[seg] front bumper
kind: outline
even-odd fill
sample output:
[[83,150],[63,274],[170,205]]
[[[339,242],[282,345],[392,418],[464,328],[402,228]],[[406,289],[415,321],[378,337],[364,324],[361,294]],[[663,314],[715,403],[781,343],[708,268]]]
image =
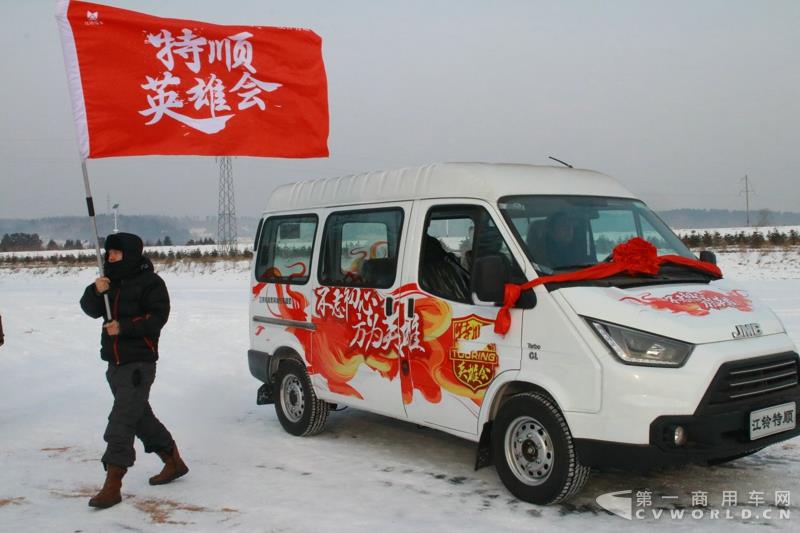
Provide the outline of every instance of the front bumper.
[[[750,440],[750,412],[791,402],[800,408],[800,385],[797,380],[798,358],[796,353],[784,353],[775,355],[731,362],[721,366],[693,415],[666,415],[655,418],[649,427],[649,444],[641,445],[608,441],[576,438],[575,443],[580,462],[587,466],[644,470],[648,468],[694,463],[707,464],[747,455],[768,446],[800,435],[800,427],[756,439]],[[674,443],[673,437],[675,426],[683,426],[688,437],[686,443],[679,446]],[[789,367],[795,372],[794,376],[786,376]],[[745,387],[739,383],[749,383]]]
[[[800,426],[792,430],[767,436],[753,441],[738,437],[747,433],[749,411],[706,416],[667,416],[656,419],[651,426],[651,442],[648,446],[588,439],[575,439],[575,444],[580,462],[586,466],[618,468],[629,470],[646,470],[650,468],[691,464],[708,464],[747,455],[768,446],[800,435]],[[673,445],[670,429],[679,424],[686,429],[690,440],[683,447]],[[795,397],[795,401],[800,405],[800,397]]]

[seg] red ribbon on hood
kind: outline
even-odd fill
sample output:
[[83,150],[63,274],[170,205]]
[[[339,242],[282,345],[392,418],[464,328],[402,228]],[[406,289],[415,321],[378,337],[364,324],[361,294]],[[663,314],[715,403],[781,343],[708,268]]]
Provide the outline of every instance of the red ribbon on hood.
[[626,273],[631,276],[643,274],[650,275],[657,275],[662,264],[667,263],[682,265],[710,274],[718,279],[722,277],[722,272],[716,265],[676,255],[668,255],[658,256],[656,247],[639,236],[618,245],[613,250],[610,262],[605,262],[572,272],[561,274],[540,277],[522,284],[505,284],[504,301],[495,321],[494,332],[505,336],[511,326],[511,317],[510,310],[517,302],[522,292],[541,284],[600,279],[607,278],[622,273]]

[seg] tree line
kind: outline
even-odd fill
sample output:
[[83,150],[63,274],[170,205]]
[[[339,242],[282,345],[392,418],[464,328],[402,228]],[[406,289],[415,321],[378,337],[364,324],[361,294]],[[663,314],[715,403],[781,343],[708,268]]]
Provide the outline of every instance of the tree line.
[[757,229],[750,234],[743,231],[723,234],[718,231],[711,232],[707,231],[701,232],[692,231],[687,234],[679,234],[683,242],[690,248],[724,248],[728,246],[736,246],[750,248],[760,248],[766,246],[784,247],[800,245],[800,233],[795,228],[784,233],[776,228],[766,232]]
[[[758,229],[752,232],[741,231],[732,233],[722,233],[718,231],[692,231],[688,233],[678,232],[679,237],[690,248],[724,248],[730,246],[753,248],[761,248],[765,246],[781,247],[800,246],[800,233],[795,228],[785,232],[775,228],[765,232]],[[0,241],[0,252],[20,252],[68,250],[81,250],[92,245],[86,245],[79,239],[68,239],[61,245],[52,239],[45,245],[38,234],[18,233],[5,233]],[[199,249],[186,252],[149,252],[145,254],[160,260],[207,257],[219,257],[219,252],[215,250],[203,253]],[[154,243],[146,240],[145,247],[174,246],[170,236],[165,236],[163,240],[159,239]],[[209,238],[186,241],[186,246],[214,245],[215,241]],[[614,243],[602,236],[597,240],[598,247],[612,249]],[[278,254],[289,256],[305,250],[301,249],[279,249]],[[82,262],[81,256],[74,256],[76,264]],[[102,237],[100,243],[101,248],[105,245]],[[89,262],[94,260],[93,256],[84,256],[89,258]]]
[[[173,264],[177,262],[191,263],[216,261],[221,259],[235,261],[245,260],[249,261],[253,256],[253,252],[249,250],[225,252],[221,252],[215,249],[208,251],[202,251],[198,249],[187,251],[145,251],[143,255],[158,264]],[[94,255],[82,254],[64,254],[45,257],[25,255],[14,255],[0,258],[0,264],[6,266],[95,266],[97,260]]]
[[[0,252],[54,251],[59,250],[81,250],[92,246],[90,243],[85,243],[79,239],[67,239],[63,244],[51,239],[45,244],[42,240],[38,233],[5,233],[0,241]],[[153,242],[147,239],[144,243],[146,247],[175,246],[170,236],[165,236],[162,241],[160,238]],[[214,245],[215,241],[211,238],[205,238],[201,239],[191,239],[186,242],[186,246],[205,245]],[[104,238],[100,237],[100,243],[101,249],[104,245]]]

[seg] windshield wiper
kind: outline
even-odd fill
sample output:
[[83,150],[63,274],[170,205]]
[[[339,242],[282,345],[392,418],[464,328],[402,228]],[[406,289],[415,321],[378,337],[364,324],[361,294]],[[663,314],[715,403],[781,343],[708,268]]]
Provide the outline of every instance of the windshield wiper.
[[668,263],[662,265],[659,272],[660,276],[666,277],[678,275],[682,279],[686,277],[699,277],[705,280],[710,279],[715,279],[715,276],[707,272],[690,267],[692,266],[675,263]]
[[[547,284],[549,290],[555,290],[562,287],[578,286],[625,287],[680,283],[701,283],[706,284],[716,278],[705,272],[696,270],[686,265],[668,263],[661,266],[658,274],[652,275],[642,274],[630,276],[624,273],[620,273],[604,278],[589,280],[582,280],[566,281]],[[551,270],[556,272],[593,266],[599,263],[562,266]]]
[[631,287],[688,283],[695,283],[708,284],[710,278],[702,277],[656,276],[638,276],[616,275],[606,278],[591,280],[583,280],[567,281],[546,284],[547,289],[550,291],[556,290],[561,288],[583,286],[590,287]]
[[584,268],[594,266],[599,263],[588,263],[586,264],[580,264],[570,265],[555,267],[551,267],[553,271],[567,270],[580,268]]

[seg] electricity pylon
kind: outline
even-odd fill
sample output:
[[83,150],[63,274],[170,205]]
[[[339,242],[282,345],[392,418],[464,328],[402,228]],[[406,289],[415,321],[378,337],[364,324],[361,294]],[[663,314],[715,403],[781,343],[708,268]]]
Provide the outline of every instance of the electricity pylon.
[[217,243],[218,249],[221,254],[226,254],[237,250],[237,226],[233,179],[232,170],[232,157],[218,157],[219,167],[219,187],[218,210],[218,236]]

